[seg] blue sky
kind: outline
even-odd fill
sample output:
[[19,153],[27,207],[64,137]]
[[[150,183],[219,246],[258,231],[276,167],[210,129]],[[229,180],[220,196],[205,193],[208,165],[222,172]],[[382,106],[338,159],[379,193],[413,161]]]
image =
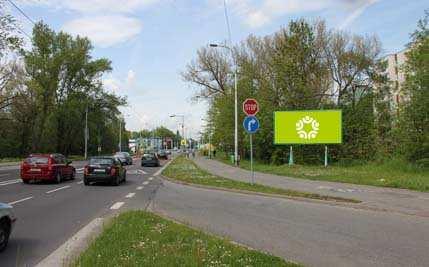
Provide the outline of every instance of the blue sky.
[[[56,30],[64,30],[74,34],[86,35],[94,42],[94,57],[106,57],[113,61],[113,71],[103,77],[107,89],[128,97],[129,105],[121,110],[126,114],[127,129],[134,130],[165,125],[174,130],[178,128],[178,122],[168,116],[173,113],[186,115],[187,134],[195,137],[200,129],[206,108],[204,103],[192,104],[190,99],[193,94],[192,88],[181,80],[180,73],[194,57],[198,48],[212,42],[223,42],[227,37],[222,0],[70,0],[14,0],[33,20],[42,20]],[[381,40],[385,54],[401,50],[409,40],[409,33],[415,29],[417,20],[423,16],[424,9],[429,7],[429,2],[422,0],[251,0],[228,0],[233,43],[244,39],[250,34],[261,36],[271,34],[287,24],[289,20],[303,17],[308,19],[321,18],[326,20],[329,27],[360,34],[376,34]],[[11,11],[21,23],[26,32],[31,33],[31,24],[13,8],[9,7]]]

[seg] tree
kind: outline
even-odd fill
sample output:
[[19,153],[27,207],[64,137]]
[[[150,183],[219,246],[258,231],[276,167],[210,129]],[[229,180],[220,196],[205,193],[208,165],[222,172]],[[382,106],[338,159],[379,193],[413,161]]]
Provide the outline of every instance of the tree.
[[19,72],[21,67],[16,59],[16,53],[21,49],[22,43],[22,39],[17,35],[18,30],[16,20],[11,15],[6,13],[3,0],[0,0],[0,111],[1,111],[10,106],[11,102],[16,96],[16,92],[10,84],[16,84]]
[[406,79],[404,86],[405,95],[409,97],[409,101],[405,103],[401,116],[400,129],[401,135],[400,140],[404,143],[400,150],[405,154],[408,159],[414,162],[427,162],[424,164],[429,165],[429,11],[427,10],[424,18],[419,21],[418,28],[411,36],[412,38],[407,55],[407,62],[405,67]]

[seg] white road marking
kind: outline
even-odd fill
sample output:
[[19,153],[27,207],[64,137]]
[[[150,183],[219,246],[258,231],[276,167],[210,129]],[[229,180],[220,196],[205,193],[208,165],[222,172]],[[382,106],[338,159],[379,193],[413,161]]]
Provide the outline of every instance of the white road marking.
[[77,170],[76,168],[76,173],[83,173],[84,169],[85,168],[78,168]]
[[48,194],[61,190],[66,189],[71,187],[69,186],[65,186],[63,187],[62,187],[52,190],[45,192]]
[[9,180],[1,182],[0,181],[0,186],[2,186],[18,183],[22,181],[19,179],[15,179],[13,180]]
[[126,195],[125,198],[131,198],[135,196],[135,193],[130,193]]
[[169,161],[161,168],[155,173],[154,172],[153,176],[159,176],[162,172],[172,161],[171,160]]
[[142,183],[144,185],[148,185],[149,183],[150,182],[146,181]]
[[76,183],[78,184],[82,184],[84,182],[82,181],[78,182]]
[[8,203],[9,205],[13,205],[18,203],[34,198],[32,197],[33,196],[29,197],[19,200]]
[[140,172],[142,174],[146,174],[148,173],[142,170],[138,170],[138,172]]
[[151,181],[155,178],[151,177],[147,180]]
[[142,186],[140,186],[135,189],[140,190],[141,190],[145,187]]
[[0,177],[6,176],[11,174],[7,173],[4,173],[6,174],[0,174]]
[[122,207],[123,204],[124,206],[124,202],[119,202],[115,203],[112,207],[111,205],[110,209],[114,210],[118,209]]

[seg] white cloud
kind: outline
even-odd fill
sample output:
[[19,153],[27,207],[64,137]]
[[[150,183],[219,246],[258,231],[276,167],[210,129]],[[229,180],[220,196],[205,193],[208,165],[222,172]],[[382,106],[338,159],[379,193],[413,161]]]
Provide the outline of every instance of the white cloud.
[[110,74],[103,79],[103,82],[104,88],[111,92],[122,95],[130,91],[135,91],[139,89],[138,84],[136,79],[136,75],[135,71],[130,69],[130,71],[129,69],[125,78],[119,79]]
[[346,27],[362,14],[364,11],[378,0],[314,0],[310,1],[296,0],[231,0],[229,4],[233,12],[241,18],[244,23],[253,28],[260,27],[270,23],[273,20],[282,16],[290,14],[297,14],[305,12],[321,11],[329,8],[333,8],[348,15],[340,27]]
[[107,47],[128,41],[140,33],[142,26],[140,20],[133,18],[120,15],[108,15],[104,16],[85,17],[69,21],[61,29],[74,35],[86,36],[92,40],[96,46]]
[[21,0],[20,2],[24,4],[31,5],[44,5],[52,8],[59,9],[65,9],[82,13],[98,13],[102,12],[115,13],[133,13],[143,8],[155,3],[160,0]]

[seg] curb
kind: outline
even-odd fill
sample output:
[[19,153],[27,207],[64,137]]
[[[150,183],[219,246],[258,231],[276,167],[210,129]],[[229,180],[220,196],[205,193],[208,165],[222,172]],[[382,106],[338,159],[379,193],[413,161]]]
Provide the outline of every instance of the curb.
[[83,250],[85,250],[93,239],[94,238],[101,233],[105,224],[106,218],[96,218],[86,225],[57,249],[37,264],[36,267],[50,267],[67,266],[71,264],[75,257],[79,255]]
[[164,179],[170,182],[182,185],[190,186],[198,188],[212,190],[223,191],[242,194],[249,195],[254,195],[273,198],[277,198],[293,200],[309,202],[329,204],[333,205],[346,206],[357,205],[362,203],[357,203],[345,201],[328,200],[300,197],[291,196],[275,194],[264,193],[260,192],[235,189],[219,187],[210,186],[197,184],[181,181],[174,179],[161,175],[160,178]]

